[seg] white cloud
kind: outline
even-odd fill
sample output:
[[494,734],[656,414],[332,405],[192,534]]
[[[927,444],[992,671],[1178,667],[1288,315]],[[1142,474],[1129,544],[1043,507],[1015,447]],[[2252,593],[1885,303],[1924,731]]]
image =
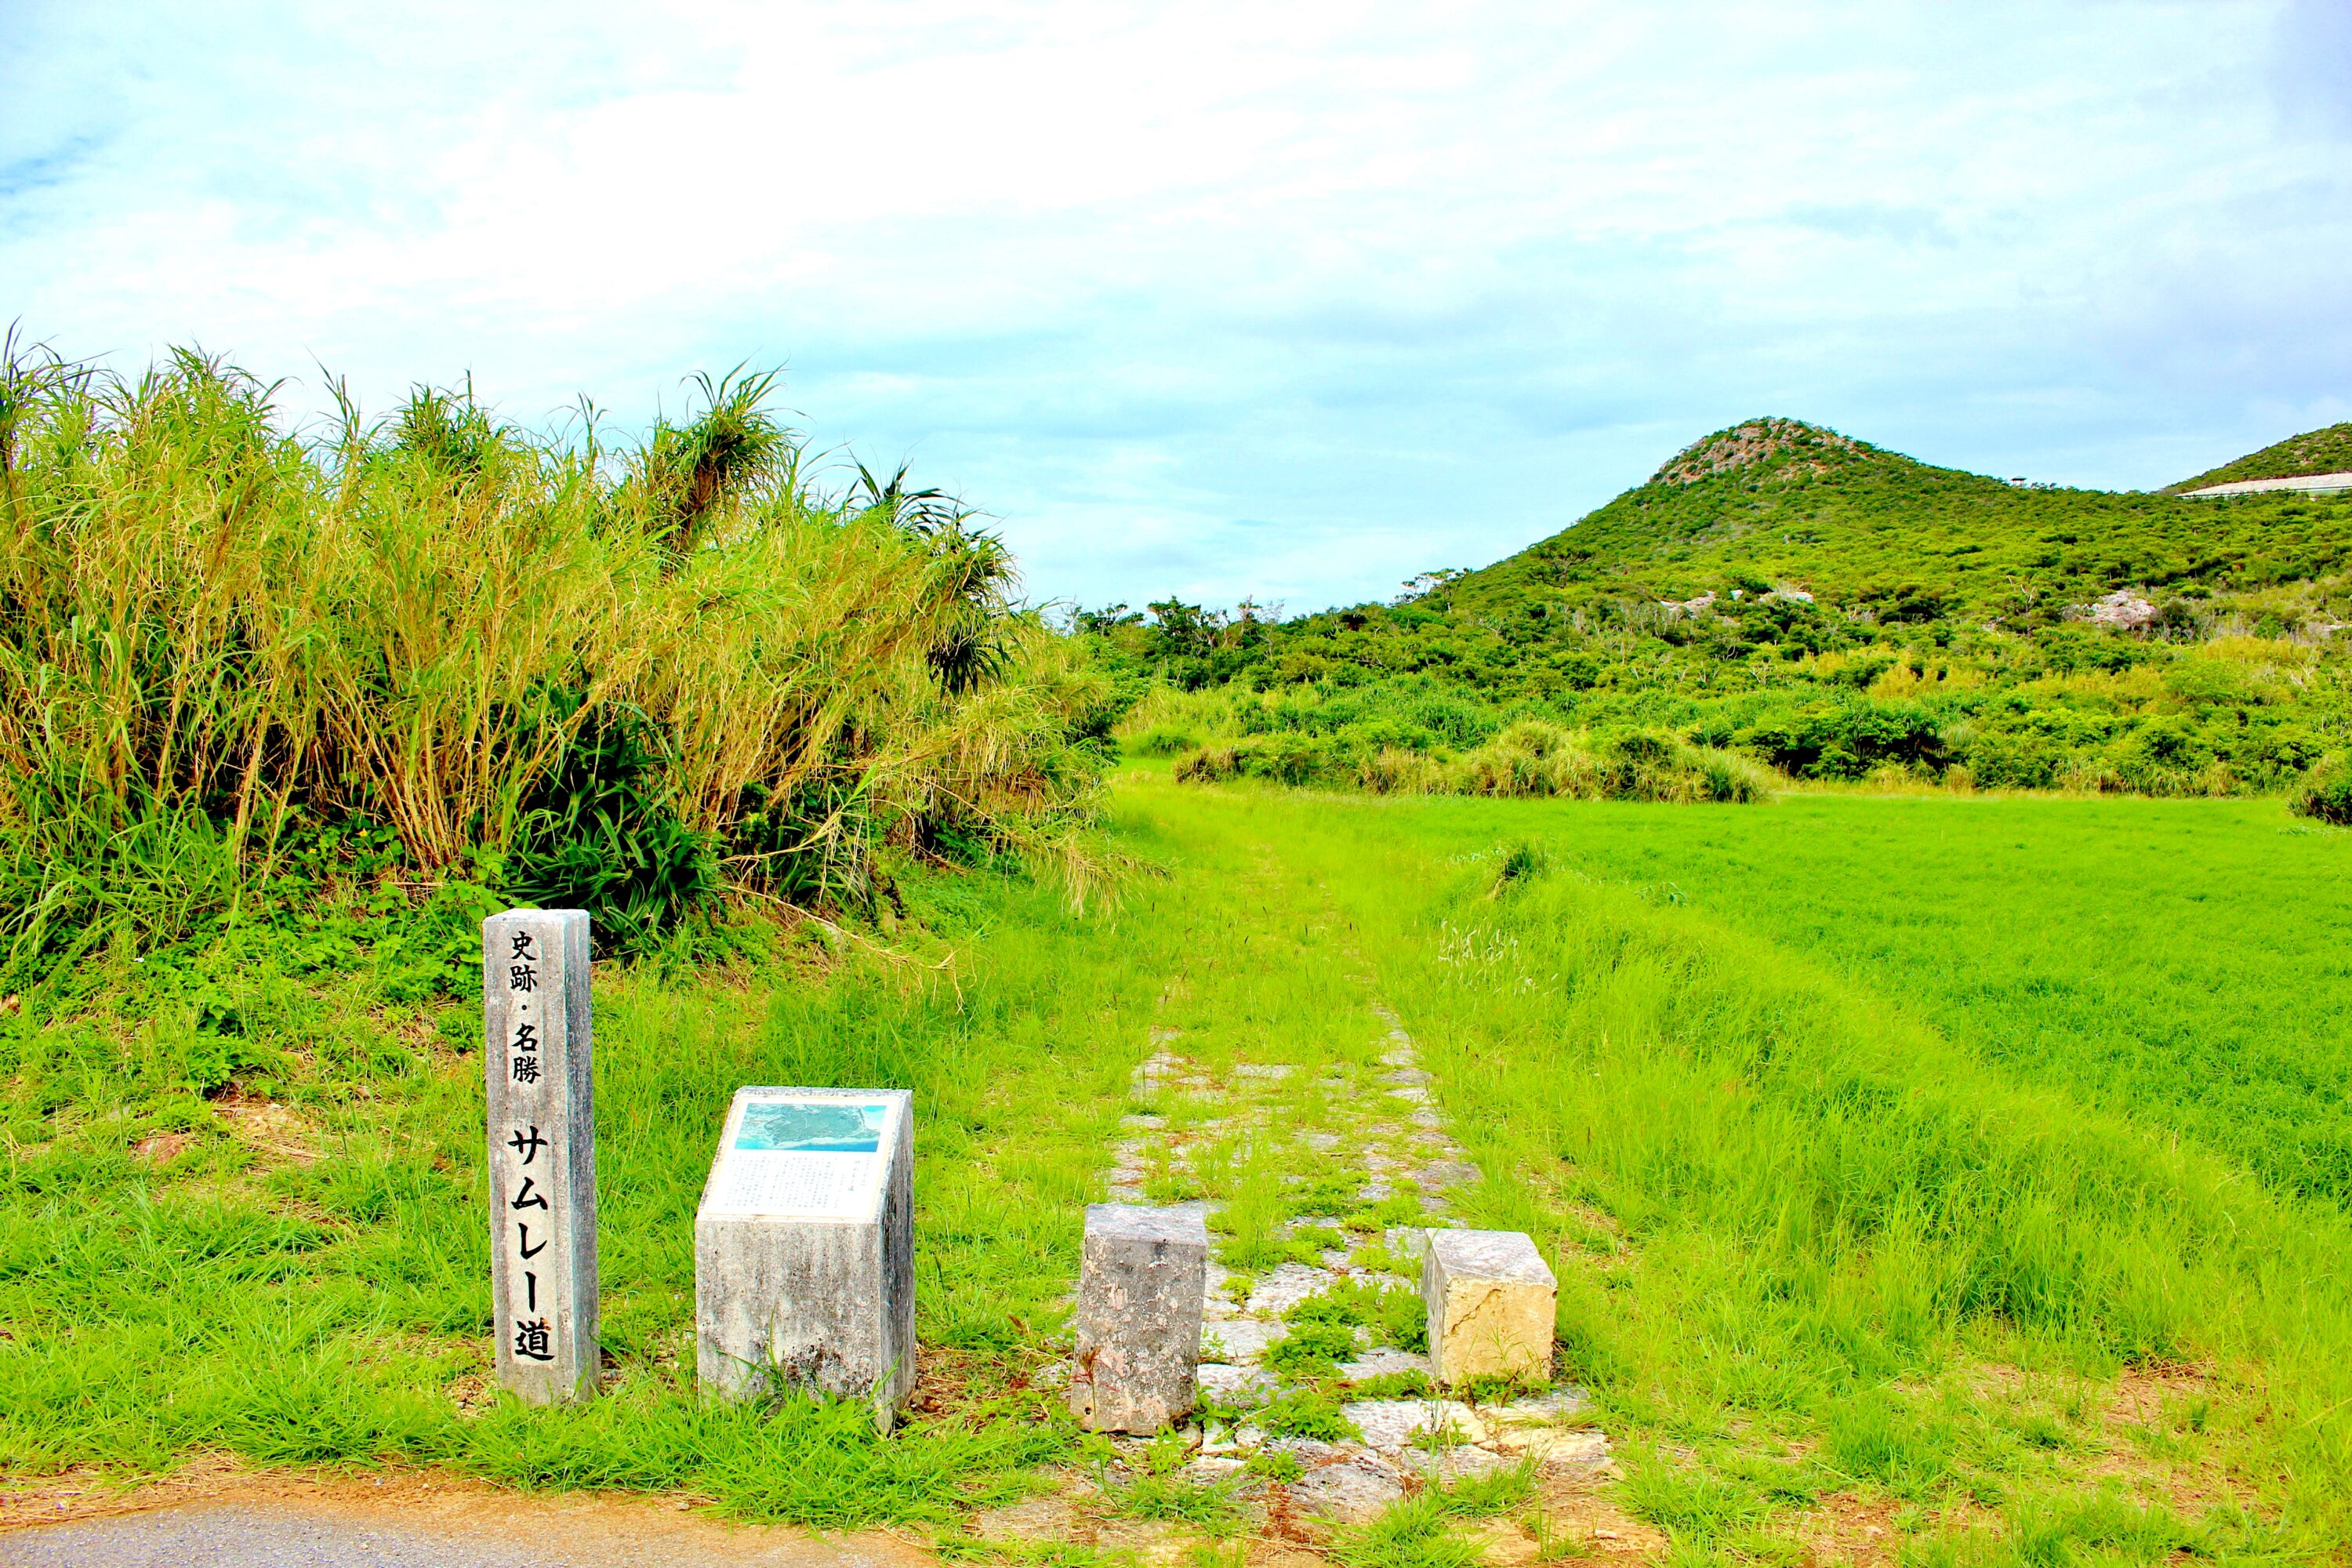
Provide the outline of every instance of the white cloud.
[[0,19],[0,299],[63,349],[139,359],[195,339],[275,376],[327,363],[381,407],[411,382],[466,373],[511,413],[533,417],[583,391],[635,421],[694,369],[781,361],[816,434],[950,485],[1003,519],[1037,592],[1094,598],[1263,594],[1302,606],[1386,591],[1421,567],[1486,561],[1567,522],[1705,430],[1760,410],[1815,417],[1941,461],[2090,482],[2156,484],[2344,410],[2352,312],[2338,281],[2352,227],[2339,82],[2308,65],[2341,43],[2332,5],[976,5],[898,4],[238,9],[38,7]]

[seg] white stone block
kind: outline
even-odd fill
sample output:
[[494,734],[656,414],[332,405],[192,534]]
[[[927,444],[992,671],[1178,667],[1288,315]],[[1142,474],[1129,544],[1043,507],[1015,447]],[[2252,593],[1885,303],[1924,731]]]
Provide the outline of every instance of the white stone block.
[[1550,1376],[1558,1281],[1526,1234],[1442,1229],[1431,1231],[1423,1261],[1422,1291],[1426,1315],[1430,1358],[1439,1383],[1451,1387],[1478,1376],[1512,1376],[1542,1382]]
[[509,910],[484,921],[485,1073],[496,1373],[501,1384],[529,1403],[548,1404],[593,1393],[600,1366],[593,1092],[590,920],[583,910]]
[[878,1426],[887,1429],[915,1382],[911,1175],[911,1094],[907,1090],[745,1087],[733,1099],[695,1224],[698,1378],[706,1389],[734,1399],[793,1388],[870,1400]]

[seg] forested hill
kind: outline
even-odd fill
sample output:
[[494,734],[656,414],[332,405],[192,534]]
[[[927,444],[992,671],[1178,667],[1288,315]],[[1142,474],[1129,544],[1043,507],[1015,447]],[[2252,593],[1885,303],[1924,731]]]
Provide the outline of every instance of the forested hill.
[[[1178,602],[1080,616],[1112,663],[1193,689],[1225,688],[1293,713],[1299,728],[1347,728],[1434,692],[1480,707],[1498,728],[1516,711],[1587,729],[1647,725],[1750,752],[1800,775],[1855,777],[1891,764],[1939,778],[1956,763],[1987,784],[2225,791],[2289,783],[2349,733],[2336,630],[2352,618],[2352,497],[2274,492],[2221,499],[2074,489],[1940,468],[1800,420],[1756,418],[1693,444],[1642,485],[1505,560],[1475,571],[1429,574],[1397,600],[1270,620],[1247,612],[1223,617]],[[2335,451],[2325,430],[2215,471],[2253,478]],[[1409,746],[1440,748],[1475,739],[1476,723],[1401,723]]]

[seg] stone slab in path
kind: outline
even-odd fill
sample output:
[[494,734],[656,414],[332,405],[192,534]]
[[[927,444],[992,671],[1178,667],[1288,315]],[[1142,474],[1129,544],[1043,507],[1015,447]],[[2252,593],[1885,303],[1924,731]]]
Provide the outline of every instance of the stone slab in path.
[[1344,1404],[1340,1412],[1358,1427],[1367,1447],[1391,1455],[1411,1446],[1428,1444],[1442,1447],[1487,1441],[1489,1435],[1478,1414],[1464,1402],[1444,1399],[1386,1399]]

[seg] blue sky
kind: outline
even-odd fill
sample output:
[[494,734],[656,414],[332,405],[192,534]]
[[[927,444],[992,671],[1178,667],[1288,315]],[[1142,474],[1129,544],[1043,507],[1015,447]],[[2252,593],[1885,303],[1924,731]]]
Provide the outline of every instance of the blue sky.
[[625,426],[679,402],[690,371],[783,364],[789,403],[814,440],[948,487],[999,520],[1040,599],[1270,598],[1295,610],[1389,594],[1421,569],[1483,563],[1568,524],[1706,432],[1758,412],[1807,416],[1938,463],[2080,484],[2150,487],[2352,411],[2352,0],[1805,5],[987,4],[877,0],[855,5],[208,6],[0,0],[0,311],[67,353],[134,369],[173,342],[219,349],[317,407],[323,363],[379,410],[415,382],[464,376],[509,416],[538,424],[585,392]]

